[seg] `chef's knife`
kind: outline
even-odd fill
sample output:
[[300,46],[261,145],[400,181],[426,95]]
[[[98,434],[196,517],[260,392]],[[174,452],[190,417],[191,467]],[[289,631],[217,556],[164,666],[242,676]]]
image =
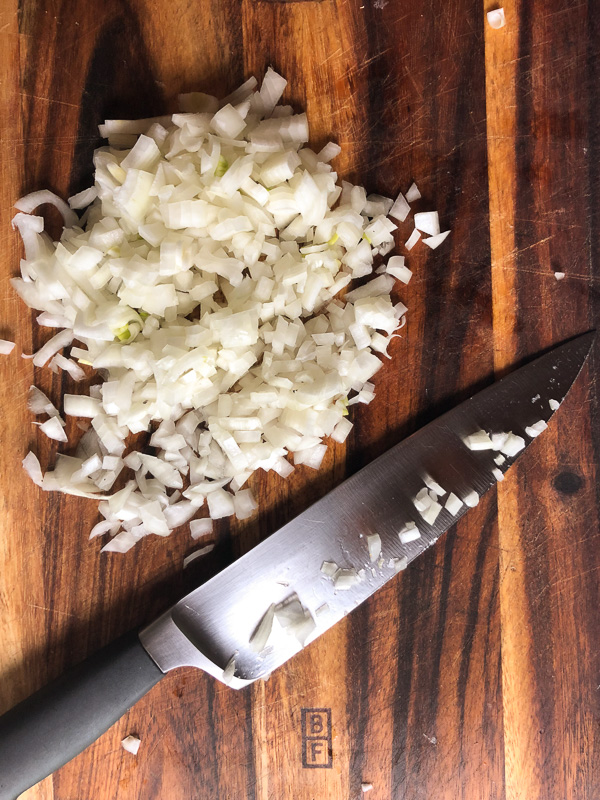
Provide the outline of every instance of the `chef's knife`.
[[[369,464],[218,575],[182,599],[147,628],[125,635],[0,717],[0,800],[12,800],[82,751],[114,723],[167,672],[180,666],[195,666],[237,689],[269,674],[356,607],[430,546],[495,484],[549,420],[580,371],[595,335],[592,331],[559,346],[525,366],[521,367],[429,424]],[[494,434],[495,449],[472,449],[490,445],[478,431]]]

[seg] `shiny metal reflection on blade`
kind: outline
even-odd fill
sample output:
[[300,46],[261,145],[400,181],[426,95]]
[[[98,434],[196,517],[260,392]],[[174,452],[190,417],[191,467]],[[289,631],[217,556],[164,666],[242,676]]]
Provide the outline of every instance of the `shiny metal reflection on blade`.
[[[411,562],[431,545],[469,509],[465,504],[455,516],[443,509],[432,526],[425,521],[414,506],[414,498],[425,485],[426,476],[463,500],[474,491],[480,497],[497,482],[498,468],[503,474],[516,459],[508,457],[501,466],[494,460],[499,454],[493,450],[471,451],[463,439],[479,429],[494,433],[511,431],[532,444],[524,429],[540,420],[549,421],[556,401],[561,402],[580,371],[593,340],[593,332],[573,339],[513,372],[430,423],[362,469],[211,580],[192,592],[140,634],[142,643],[163,671],[186,665],[199,667],[237,689],[270,673],[304,647],[297,637],[276,622],[265,648],[257,653],[249,642],[271,604],[282,604],[296,596],[316,624],[304,645],[323,633],[396,575],[399,558]],[[360,573],[360,580],[347,590],[336,589],[334,579],[320,571],[324,561]],[[403,545],[398,534],[408,522],[416,522],[421,538]],[[381,557],[371,563],[366,540],[371,533],[381,538]],[[444,505],[447,493],[438,501]]]

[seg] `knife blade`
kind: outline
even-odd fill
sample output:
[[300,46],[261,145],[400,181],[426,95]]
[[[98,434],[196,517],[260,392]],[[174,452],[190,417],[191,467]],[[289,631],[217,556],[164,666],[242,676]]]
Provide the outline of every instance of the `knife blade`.
[[[413,434],[352,476],[235,563],[191,593],[140,634],[141,642],[163,672],[179,666],[197,666],[236,689],[269,674],[359,605],[396,574],[399,558],[408,564],[436,542],[479,498],[499,480],[535,437],[525,431],[540,420],[547,424],[579,373],[595,334],[588,333],[564,344],[502,378]],[[525,446],[515,455],[505,456],[502,464],[496,463],[500,450],[470,450],[464,440],[479,429],[497,434],[510,432],[522,438]],[[450,492],[462,501],[460,510],[452,515],[444,506],[432,525],[425,521],[414,504],[418,493],[437,483],[445,492],[439,500],[442,507]],[[274,617],[266,646],[257,653],[251,639],[267,614]],[[321,571],[324,563],[346,571],[338,577],[359,577],[348,590],[337,589],[335,579]],[[367,542],[374,533],[380,537],[382,560],[370,561]],[[420,537],[402,544],[398,534],[414,523]],[[284,625],[277,624],[279,608]]]
[[[566,342],[503,378],[414,433],[351,477],[236,562],[192,592],[142,631],[133,631],[92,656],[0,717],[0,800],[15,800],[19,794],[66,763],[101,735],[170,670],[183,666],[196,666],[238,690],[259,678],[264,678],[340,620],[438,540],[486,492],[497,483],[553,415],[582,368],[594,338],[593,331]],[[502,449],[473,449],[472,435],[480,431],[495,434]],[[375,542],[381,553],[368,549]],[[452,507],[448,500],[451,494],[457,499]]]

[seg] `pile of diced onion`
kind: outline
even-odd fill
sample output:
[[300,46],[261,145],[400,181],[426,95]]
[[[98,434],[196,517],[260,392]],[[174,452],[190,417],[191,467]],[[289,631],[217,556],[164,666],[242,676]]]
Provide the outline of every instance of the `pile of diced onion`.
[[[269,69],[258,92],[254,77],[223,101],[197,92],[179,97],[183,112],[155,119],[107,121],[100,130],[110,143],[94,152],[95,185],[65,202],[46,190],[21,198],[14,224],[24,240],[25,256],[13,285],[28,306],[40,310],[39,325],[61,329],[33,357],[34,366],[67,371],[76,382],[86,377],[82,364],[97,370],[103,381],[84,394],[64,395],[64,414],[90,421],[72,456],[58,454],[55,468],[43,474],[36,455],[28,453],[23,467],[40,487],[98,499],[102,518],[90,535],[111,534],[103,550],[125,552],[148,533],[164,536],[188,521],[194,539],[211,532],[213,518],[252,516],[257,504],[246,482],[257,468],[287,477],[298,463],[318,470],[326,451],[326,437],[342,443],[349,434],[348,407],[374,399],[373,379],[395,331],[403,324],[406,307],[389,296],[397,280],[407,283],[412,275],[400,255],[381,263],[394,247],[395,219],[404,222],[410,213],[409,202],[421,196],[416,186],[393,201],[342,181],[328,164],[341,148],[330,142],[317,154],[307,146],[309,135],[306,116],[278,103],[287,81]],[[40,429],[52,439],[67,442],[61,413],[39,389],[31,387],[30,410],[47,417]],[[409,250],[420,238],[434,249],[445,239],[436,211],[414,214],[415,228],[406,244]],[[52,241],[34,210],[43,203],[55,204],[65,219],[60,242]],[[128,435],[149,431],[154,455],[129,448]],[[124,469],[132,472],[124,488],[108,494]],[[353,280],[371,275],[378,275],[339,297]],[[209,516],[195,519],[206,502]],[[72,209],[85,209],[80,219]]]

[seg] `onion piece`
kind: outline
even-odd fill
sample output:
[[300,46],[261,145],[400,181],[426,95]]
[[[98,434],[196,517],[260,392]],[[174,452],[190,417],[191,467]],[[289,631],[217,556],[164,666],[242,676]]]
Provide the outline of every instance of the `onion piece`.
[[377,534],[371,534],[366,536],[370,560],[373,564],[373,562],[377,561],[381,553],[381,549],[382,545],[380,536]]
[[503,7],[491,10],[487,12],[487,21],[491,28],[495,29],[499,29],[505,26],[506,22],[505,13]]
[[413,182],[410,187],[405,196],[407,201],[411,203],[421,198],[421,194],[415,182]]
[[396,573],[405,570],[408,566],[408,560],[406,556],[402,556],[402,557],[390,559],[390,562],[388,562],[388,566],[394,569]]
[[360,582],[360,576],[354,568],[338,568],[333,577],[334,587],[336,591],[345,591],[349,590],[359,582]]
[[276,604],[271,604],[261,619],[251,636],[249,641],[250,647],[254,652],[261,652],[266,646],[272,630],[273,623],[275,616]]
[[60,422],[60,418],[56,416],[53,416],[40,425],[40,430],[49,438],[61,442],[67,442],[68,440],[63,428]]
[[444,505],[445,509],[453,516],[457,515],[461,509],[463,505],[463,503],[457,495],[453,493],[450,493]]
[[33,452],[29,451],[25,458],[23,459],[22,464],[23,467],[33,482],[38,486],[43,488],[43,476],[39,460],[38,459]]
[[420,231],[415,228],[411,234],[409,238],[405,243],[405,246],[408,251],[412,250],[415,245],[421,237]]
[[552,411],[557,411],[560,406],[560,402],[554,399],[550,399],[549,402],[549,406]]
[[414,221],[415,229],[428,234],[434,237],[440,234],[439,216],[437,211],[431,212],[422,212],[414,214]]
[[[20,200],[20,208],[30,212],[43,200],[59,206],[70,224],[56,243],[43,232],[43,217],[17,214],[14,221],[26,245],[21,277],[12,283],[27,305],[40,311],[38,324],[61,329],[33,358],[34,366],[50,362],[51,370],[66,370],[76,381],[85,378],[81,363],[101,371],[102,384],[89,387],[89,396],[66,395],[65,413],[93,420],[73,462],[63,462],[43,477],[33,471],[45,489],[92,497],[110,489],[122,469],[134,470],[133,480],[100,505],[106,523],[93,531],[112,534],[103,550],[124,553],[150,533],[162,535],[189,521],[206,500],[211,518],[251,516],[257,505],[249,489],[241,489],[258,468],[287,477],[296,463],[318,469],[326,454],[326,436],[343,443],[352,428],[347,407],[374,399],[373,377],[380,368],[389,342],[405,321],[406,306],[390,299],[396,280],[408,280],[410,273],[402,258],[389,259],[388,270],[340,299],[339,294],[354,279],[372,274],[374,258],[392,252],[395,226],[386,213],[408,214],[408,200],[366,194],[365,189],[338,181],[327,162],[341,151],[331,142],[317,154],[309,149],[307,116],[276,105],[287,82],[269,69],[259,93],[252,77],[223,101],[196,93],[180,98],[184,113],[146,120],[108,120],[100,129],[111,145],[94,152],[95,186],[69,198],[72,207],[89,207],[81,219],[51,193],[35,194]],[[149,432],[156,455],[125,451],[128,435]],[[34,403],[53,420],[44,426],[62,439],[62,419],[44,395]],[[209,533],[210,519],[190,522],[191,536]],[[78,340],[68,356],[58,351]]]
[[531,438],[535,438],[541,434],[548,426],[544,419],[539,421],[525,428],[525,433]]
[[15,347],[15,343],[7,340],[0,339],[0,354],[7,355],[11,353]]
[[54,336],[41,348],[33,356],[33,365],[39,367],[44,366],[48,360],[60,350],[69,345],[73,342],[74,335],[72,330],[62,330]]
[[189,525],[192,539],[198,539],[213,532],[213,521],[209,518],[203,518],[201,519],[192,520]]
[[494,445],[492,440],[488,434],[484,430],[480,430],[465,437],[464,442],[468,448],[475,451],[493,449]]
[[471,491],[467,493],[463,499],[464,504],[471,508],[476,506],[479,502],[480,499],[478,494],[475,490],[471,490]]
[[508,457],[513,457],[525,447],[525,440],[521,437],[510,432],[507,436],[506,440],[500,450],[502,453]]
[[401,543],[406,544],[418,540],[421,536],[420,532],[416,525],[413,521],[410,521],[405,524],[403,528],[398,534]]
[[196,559],[208,554],[214,549],[215,545],[213,542],[193,552],[184,558],[183,563],[183,567],[185,568]]
[[84,208],[91,204],[97,197],[97,188],[94,186],[86,189],[68,198],[68,203],[71,209],[79,209]]
[[50,204],[56,207],[63,217],[64,225],[67,229],[78,225],[79,221],[78,217],[65,201],[49,190],[40,190],[28,194],[18,199],[14,205],[19,211],[26,213],[31,213],[41,205]]
[[440,246],[445,240],[452,231],[448,230],[433,236],[423,239],[423,242],[429,246],[433,250]]
[[121,742],[123,749],[132,754],[137,755],[141,744],[141,740],[137,737],[132,735],[127,735]]
[[403,194],[399,193],[391,208],[388,213],[388,215],[402,222],[404,222],[410,212],[410,206]]

